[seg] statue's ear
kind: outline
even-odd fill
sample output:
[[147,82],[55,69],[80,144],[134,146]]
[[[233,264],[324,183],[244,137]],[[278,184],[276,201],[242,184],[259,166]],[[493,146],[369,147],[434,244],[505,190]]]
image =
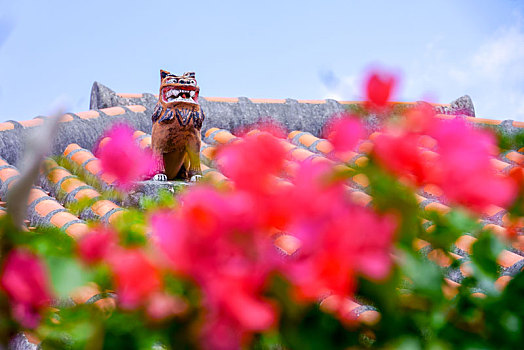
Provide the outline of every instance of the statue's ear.
[[166,76],[170,74],[169,72],[162,70],[160,70],[160,76],[162,81]]

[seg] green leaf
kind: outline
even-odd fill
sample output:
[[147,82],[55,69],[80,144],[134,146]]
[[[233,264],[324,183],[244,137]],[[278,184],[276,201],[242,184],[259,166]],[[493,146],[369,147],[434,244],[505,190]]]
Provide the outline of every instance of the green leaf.
[[55,291],[60,298],[67,298],[70,292],[92,280],[90,272],[82,266],[75,259],[62,257],[52,257],[46,256],[45,260],[49,269],[51,281]]

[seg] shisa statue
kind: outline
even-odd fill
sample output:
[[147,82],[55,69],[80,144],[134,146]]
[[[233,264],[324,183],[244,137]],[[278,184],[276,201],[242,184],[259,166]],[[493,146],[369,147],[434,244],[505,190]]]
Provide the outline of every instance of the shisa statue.
[[178,179],[186,180],[190,179],[193,181],[201,175],[200,159],[201,133],[201,128],[205,117],[198,102],[199,91],[194,72],[186,72],[181,77],[162,70],[160,71],[161,81],[159,99],[152,116],[152,149],[163,160],[163,173],[156,174],[153,179],[163,181]]

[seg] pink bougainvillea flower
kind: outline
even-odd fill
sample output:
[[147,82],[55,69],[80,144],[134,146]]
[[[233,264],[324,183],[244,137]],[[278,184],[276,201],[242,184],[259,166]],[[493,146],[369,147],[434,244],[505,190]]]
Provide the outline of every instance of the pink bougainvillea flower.
[[295,210],[287,232],[301,240],[301,248],[294,254],[294,259],[282,267],[294,286],[297,297],[311,301],[332,293],[342,296],[350,296],[356,287],[356,275],[362,274],[374,279],[381,279],[386,277],[391,267],[390,251],[396,223],[388,217],[379,216],[370,209],[357,206],[350,202],[342,182],[330,180],[331,167],[327,164],[304,162],[294,180],[295,190],[290,197],[290,201],[295,204]]
[[116,245],[117,234],[112,229],[105,226],[98,226],[82,237],[78,243],[78,251],[80,256],[86,263],[91,264],[102,261],[107,255]]
[[442,121],[430,130],[430,134],[438,143],[438,152],[440,156],[440,166],[443,172],[442,183],[438,184],[442,189],[446,197],[451,201],[465,206],[480,213],[490,205],[506,207],[515,199],[517,192],[515,181],[508,177],[497,174],[495,169],[491,162],[492,157],[496,152],[496,146],[494,136],[486,131],[475,129],[467,124],[464,120],[456,118],[450,121]]
[[160,290],[162,286],[161,276],[158,270],[145,255],[140,249],[120,249],[115,251],[108,257],[108,261],[114,276],[114,280],[116,284],[116,291],[120,305],[124,308],[129,309],[133,309],[147,302],[152,295]]
[[385,133],[380,135],[375,139],[373,151],[379,162],[397,176],[405,177],[411,180],[418,185],[420,185],[440,178],[439,168],[437,162],[438,155],[434,152],[430,152],[419,147],[420,135],[412,133],[402,133],[396,135],[392,133]]
[[387,73],[377,72],[372,72],[366,81],[366,97],[369,104],[371,108],[382,108],[386,106],[389,101],[396,83],[396,78],[392,75]]
[[49,288],[47,273],[44,265],[37,256],[27,251],[20,249],[15,249],[10,252],[6,258],[2,273],[1,282],[1,286],[8,296],[12,307],[14,318],[24,327],[29,328],[33,328],[37,327],[40,321],[40,312],[49,305],[52,295]]
[[365,136],[365,131],[361,122],[358,118],[347,113],[343,113],[335,116],[326,124],[324,131],[324,137],[330,141],[334,148],[335,152],[343,152],[353,150],[359,140]]
[[[242,339],[251,332],[266,329],[274,323],[276,316],[271,306],[261,299],[260,294],[269,273],[277,265],[278,255],[267,232],[260,228],[264,226],[264,220],[258,218],[258,203],[253,200],[261,196],[253,197],[248,193],[240,190],[222,193],[211,187],[199,186],[191,189],[181,196],[182,206],[178,212],[164,211],[155,213],[150,220],[156,246],[168,259],[173,270],[194,280],[203,289],[203,302],[208,313],[204,333],[214,348],[238,348]],[[222,343],[229,345],[221,347]]]
[[276,183],[275,175],[279,175],[282,172],[286,155],[286,151],[280,140],[269,133],[263,132],[247,136],[241,141],[232,143],[220,148],[217,154],[217,162],[221,171],[234,182],[238,188],[252,192],[268,191]]
[[96,155],[100,158],[101,162],[102,171],[107,174],[116,177],[119,188],[126,191],[132,188],[134,182],[142,180],[149,175],[155,172],[159,165],[158,160],[154,158],[150,150],[140,148],[133,138],[133,131],[127,124],[115,124],[105,135],[107,141],[97,150]]

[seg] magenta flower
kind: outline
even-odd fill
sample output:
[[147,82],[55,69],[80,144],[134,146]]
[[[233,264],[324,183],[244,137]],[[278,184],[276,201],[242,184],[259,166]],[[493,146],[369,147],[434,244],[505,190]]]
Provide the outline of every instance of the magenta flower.
[[335,116],[326,125],[324,132],[324,137],[330,141],[336,152],[343,152],[353,150],[359,140],[365,136],[365,131],[361,122],[358,118],[347,113],[343,113]]
[[95,228],[90,232],[82,237],[81,238],[78,243],[78,251],[80,256],[86,263],[91,264],[98,262],[104,259],[109,252],[116,246],[116,233],[108,227],[100,226]]
[[51,299],[51,294],[48,283],[47,273],[44,265],[38,257],[27,251],[20,249],[15,249],[10,252],[6,258],[1,277],[1,284],[2,288],[8,295],[13,312],[13,316],[23,327],[30,328],[36,328],[40,322],[40,314],[43,309],[48,306]]
[[493,135],[485,131],[475,129],[467,124],[463,119],[456,119],[449,121],[442,121],[429,131],[429,135],[438,141],[438,152],[440,156],[441,169],[443,174],[441,187],[446,197],[452,201],[479,212],[491,205],[506,207],[514,200],[517,194],[517,186],[510,177],[498,175],[490,160],[496,152],[496,145]]
[[158,162],[154,157],[151,151],[147,149],[141,149],[133,138],[133,131],[127,124],[116,124],[104,135],[110,139],[101,147],[95,152],[101,161],[102,171],[107,174],[116,177],[118,183],[118,187],[126,191],[130,190],[133,186],[134,182],[142,180],[154,173],[158,166]]

